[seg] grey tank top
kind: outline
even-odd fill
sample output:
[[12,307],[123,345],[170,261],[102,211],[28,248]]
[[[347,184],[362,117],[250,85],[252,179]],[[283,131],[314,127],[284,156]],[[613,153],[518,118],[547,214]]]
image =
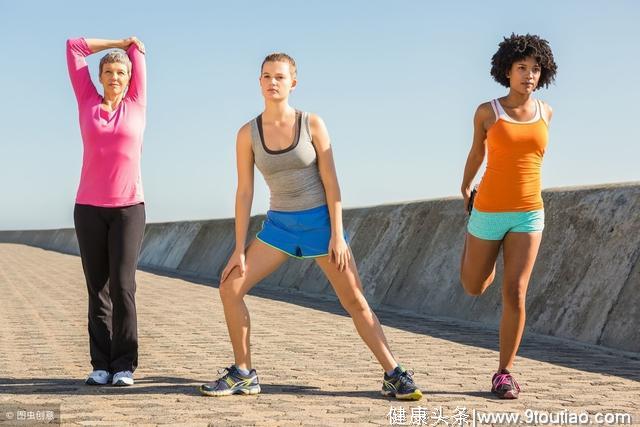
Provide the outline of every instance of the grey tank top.
[[286,149],[275,151],[268,149],[265,144],[262,128],[262,115],[251,121],[252,137],[252,146],[256,165],[262,174],[270,190],[270,210],[279,211],[297,211],[315,208],[326,204],[325,190],[320,178],[315,148],[312,142],[308,113],[297,111],[296,115],[295,134],[293,144]]

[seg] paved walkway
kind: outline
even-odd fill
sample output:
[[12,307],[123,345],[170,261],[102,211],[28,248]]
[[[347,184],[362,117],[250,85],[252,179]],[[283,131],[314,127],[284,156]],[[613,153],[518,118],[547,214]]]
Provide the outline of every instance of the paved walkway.
[[640,425],[640,360],[632,357],[539,336],[527,335],[515,369],[524,391],[518,401],[498,401],[487,391],[491,374],[497,363],[495,331],[437,319],[424,319],[384,312],[378,312],[397,357],[415,372],[415,377],[426,393],[421,402],[399,403],[379,396],[382,371],[360,341],[350,321],[336,303],[261,289],[248,299],[253,325],[253,358],[263,385],[263,394],[249,397],[207,398],[197,394],[196,385],[214,378],[217,370],[231,363],[232,355],[217,289],[205,284],[159,274],[138,272],[138,298],[140,366],[136,373],[136,385],[130,388],[88,387],[81,382],[90,369],[86,325],[86,292],[79,258],[26,246],[0,243],[0,425],[11,407],[33,412],[31,418],[48,405],[60,405],[62,424],[99,425],[147,424],[214,425],[385,425],[418,422],[420,415],[429,417],[423,425],[435,425],[438,410],[452,426],[457,407],[461,415],[477,412],[511,412],[525,417],[538,410],[538,424],[545,424],[546,417],[588,414],[593,422],[597,413],[624,413],[632,415],[634,425]]

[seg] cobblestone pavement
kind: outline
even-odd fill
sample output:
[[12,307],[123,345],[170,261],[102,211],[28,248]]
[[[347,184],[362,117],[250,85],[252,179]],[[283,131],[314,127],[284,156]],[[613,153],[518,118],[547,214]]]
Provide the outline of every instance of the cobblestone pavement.
[[[248,397],[208,398],[199,395],[196,388],[200,383],[214,379],[217,370],[229,365],[233,360],[217,288],[205,283],[164,274],[139,271],[137,297],[141,363],[135,375],[137,384],[129,388],[83,386],[83,379],[90,370],[86,324],[86,291],[79,258],[23,245],[0,244],[0,407],[6,413],[11,408],[36,411],[49,405],[59,405],[62,424],[96,425],[159,424],[201,425],[381,425],[418,423],[421,412],[429,419],[422,425],[435,425],[438,410],[452,426],[456,412],[463,414],[512,412],[542,426],[547,418],[559,417],[555,425],[573,415],[587,414],[594,423],[596,414],[630,414],[634,425],[640,425],[640,359],[636,356],[531,334],[526,335],[514,372],[524,389],[518,401],[498,401],[488,392],[491,375],[497,364],[497,331],[444,319],[418,318],[391,312],[378,312],[393,350],[400,361],[415,372],[415,378],[426,394],[420,402],[399,403],[379,396],[382,371],[358,337],[349,318],[336,302],[259,288],[246,300],[252,315],[253,359],[263,385],[263,394]],[[538,411],[537,420],[530,411]]]

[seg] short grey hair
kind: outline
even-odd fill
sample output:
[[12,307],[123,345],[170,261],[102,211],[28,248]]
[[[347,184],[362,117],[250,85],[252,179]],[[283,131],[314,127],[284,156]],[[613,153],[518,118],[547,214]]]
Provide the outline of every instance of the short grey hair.
[[130,75],[132,66],[131,62],[128,56],[124,51],[120,50],[112,50],[101,58],[99,65],[99,75],[101,75],[103,68],[104,64],[116,63],[120,63],[126,65]]

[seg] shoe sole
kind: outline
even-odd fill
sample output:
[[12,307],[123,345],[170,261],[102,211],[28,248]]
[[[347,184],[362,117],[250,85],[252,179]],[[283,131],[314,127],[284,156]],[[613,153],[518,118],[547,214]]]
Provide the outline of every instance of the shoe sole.
[[505,391],[507,392],[502,393],[495,391],[492,390],[492,393],[501,399],[510,400],[518,399],[519,393],[519,392],[511,390]]
[[261,389],[259,385],[254,387],[241,389],[231,390],[227,390],[222,392],[216,391],[211,391],[205,390],[202,385],[198,389],[201,394],[205,396],[212,397],[221,397],[235,395],[255,395],[260,393]]
[[126,382],[122,380],[118,380],[118,381],[112,384],[115,386],[130,386],[134,384],[134,382]]
[[95,380],[91,378],[88,379],[84,381],[86,385],[97,386],[106,385],[110,383],[110,380],[105,381],[107,382],[102,383]]
[[510,391],[508,391],[500,398],[505,399],[517,399],[519,394],[518,392]]
[[408,394],[397,394],[391,391],[387,391],[383,390],[381,392],[382,395],[386,397],[394,397],[399,400],[403,400],[414,401],[420,400],[423,396],[422,391],[418,389],[413,392]]

